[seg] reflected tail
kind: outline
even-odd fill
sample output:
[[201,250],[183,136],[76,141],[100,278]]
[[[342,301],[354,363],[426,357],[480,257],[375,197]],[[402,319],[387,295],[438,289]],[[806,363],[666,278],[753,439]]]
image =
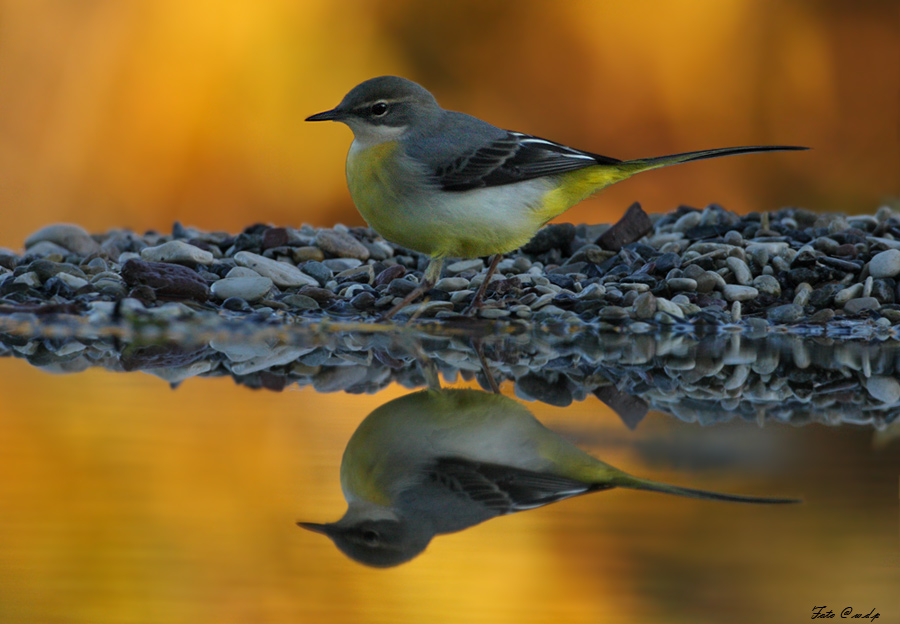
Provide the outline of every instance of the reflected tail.
[[628,489],[643,490],[699,499],[708,500],[760,504],[790,504],[803,502],[799,499],[795,499],[775,497],[763,497],[715,492],[660,483],[630,476],[624,473],[611,481],[614,486]]

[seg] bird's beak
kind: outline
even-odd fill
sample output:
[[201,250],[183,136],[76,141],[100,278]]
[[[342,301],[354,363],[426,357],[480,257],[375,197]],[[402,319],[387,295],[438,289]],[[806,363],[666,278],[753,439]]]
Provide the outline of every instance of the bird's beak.
[[343,113],[337,109],[331,109],[333,110],[326,111],[307,117],[305,121],[338,121],[343,118]]
[[309,530],[313,532],[322,534],[329,535],[329,531],[330,525],[326,524],[321,524],[306,522],[296,522],[297,526]]

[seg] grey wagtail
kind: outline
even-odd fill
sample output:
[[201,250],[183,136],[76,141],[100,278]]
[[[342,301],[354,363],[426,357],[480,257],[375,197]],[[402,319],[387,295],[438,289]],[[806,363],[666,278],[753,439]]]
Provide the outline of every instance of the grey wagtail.
[[340,482],[349,508],[339,521],[326,524],[298,522],[301,527],[327,535],[349,558],[378,568],[401,564],[423,551],[434,536],[459,531],[496,517],[539,507],[579,495],[616,488],[644,490],[709,500],[754,503],[792,503],[796,500],[723,494],[659,483],[635,477],[592,457],[543,425],[524,406],[507,397],[476,390],[429,390],[407,394],[376,409],[361,423],[347,444],[340,468]]
[[431,256],[420,285],[385,315],[387,319],[435,285],[446,257],[494,257],[469,309],[478,308],[502,254],[526,244],[544,224],[594,193],[643,171],[696,160],[754,152],[801,150],[808,148],[792,146],[753,146],[712,149],[651,158],[624,161],[580,150],[527,134],[504,130],[472,116],[442,109],[430,92],[414,82],[396,76],[382,76],[365,81],[352,89],[334,109],[307,117],[306,121],[338,121],[349,125],[354,135],[345,166],[350,196],[367,223],[388,241]]

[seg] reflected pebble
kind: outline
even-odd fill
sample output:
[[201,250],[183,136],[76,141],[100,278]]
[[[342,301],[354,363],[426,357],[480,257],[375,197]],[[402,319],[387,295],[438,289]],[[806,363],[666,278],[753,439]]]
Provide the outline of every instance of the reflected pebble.
[[868,379],[865,384],[866,389],[871,396],[877,400],[885,404],[894,404],[900,401],[900,382],[891,377],[873,376]]

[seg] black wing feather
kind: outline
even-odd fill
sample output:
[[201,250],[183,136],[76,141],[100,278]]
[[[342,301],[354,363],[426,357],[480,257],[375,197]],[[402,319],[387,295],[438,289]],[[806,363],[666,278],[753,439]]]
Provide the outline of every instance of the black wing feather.
[[431,479],[456,493],[482,505],[499,515],[530,509],[589,492],[611,487],[606,485],[585,483],[563,477],[500,465],[455,458],[440,458],[431,471]]
[[435,169],[434,177],[444,191],[462,191],[485,187],[505,185],[545,176],[559,174],[599,164],[614,164],[622,161],[615,159],[579,150],[537,137],[508,131],[504,136],[466,155]]

